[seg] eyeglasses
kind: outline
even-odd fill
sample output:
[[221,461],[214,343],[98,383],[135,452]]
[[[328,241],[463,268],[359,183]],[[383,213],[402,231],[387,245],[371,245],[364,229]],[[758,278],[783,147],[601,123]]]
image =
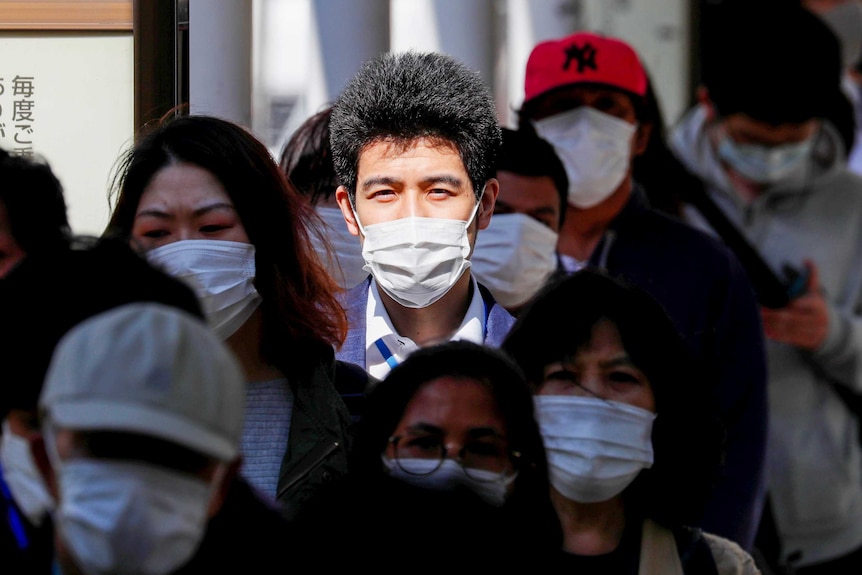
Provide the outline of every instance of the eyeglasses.
[[[510,452],[502,438],[496,437],[488,437],[466,443],[453,458],[462,468],[467,476],[476,481],[487,482],[495,481],[502,475],[508,475],[513,471],[514,463],[520,456],[520,452]],[[390,437],[388,441],[392,446],[395,461],[399,468],[407,474],[420,476],[429,475],[439,469],[449,453],[440,436],[429,434],[412,434],[410,435]]]

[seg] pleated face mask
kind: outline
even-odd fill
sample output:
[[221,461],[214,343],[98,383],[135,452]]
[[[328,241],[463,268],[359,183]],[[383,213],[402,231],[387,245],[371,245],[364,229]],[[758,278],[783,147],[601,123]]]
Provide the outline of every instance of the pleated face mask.
[[544,284],[557,267],[556,247],[558,234],[535,219],[525,214],[494,214],[489,226],[478,234],[473,254],[471,258],[473,272],[477,280],[490,289],[496,300],[505,307],[520,306],[529,300]]
[[471,265],[469,258],[471,248],[467,231],[478,211],[480,200],[467,221],[453,219],[418,217],[406,217],[363,227],[354,210],[354,217],[364,237],[362,253],[365,263],[364,270],[372,274],[379,287],[401,305],[411,308],[425,308],[444,296]]
[[652,428],[656,413],[624,403],[589,397],[561,395],[539,395],[534,397],[535,411],[547,452],[550,480],[553,487],[568,499],[584,503],[605,501],[621,493],[636,477],[642,469],[651,467],[653,463]]
[[220,339],[227,339],[251,316],[260,303],[261,298],[254,286],[255,270],[255,249],[253,245],[240,242],[213,240],[182,240],[165,245],[146,252],[146,257],[151,263],[190,286],[198,297],[210,327]]
[[631,156],[632,139],[636,132],[637,126],[588,106],[581,106],[572,110],[532,122],[539,136],[551,143],[563,163],[569,180],[568,203],[583,210],[597,205],[609,197],[620,185],[628,172]]

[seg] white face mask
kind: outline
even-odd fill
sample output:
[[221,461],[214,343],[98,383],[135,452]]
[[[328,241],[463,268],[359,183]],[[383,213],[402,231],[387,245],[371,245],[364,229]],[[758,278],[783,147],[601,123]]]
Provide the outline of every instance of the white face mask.
[[632,139],[637,130],[637,126],[588,106],[581,106],[571,110],[532,122],[539,136],[551,143],[564,165],[569,181],[568,201],[571,205],[583,209],[593,207],[608,198],[622,184],[630,166]]
[[369,275],[364,269],[365,261],[362,255],[362,248],[356,237],[349,233],[341,209],[326,207],[317,207],[316,211],[323,221],[325,226],[324,231],[332,246],[334,260],[331,268],[328,260],[329,256],[323,246],[318,244],[314,246],[320,258],[327,266],[330,273],[336,280],[342,288],[348,289],[362,282]]
[[489,226],[478,234],[471,261],[473,273],[479,282],[488,287],[498,302],[506,308],[523,305],[541,288],[557,267],[556,249],[558,234],[535,219],[525,214],[494,214]]
[[774,184],[780,182],[790,181],[804,177],[807,164],[813,145],[813,136],[800,142],[769,147],[752,144],[738,144],[728,136],[723,135],[719,144],[718,151],[720,158],[726,162],[736,171],[746,178],[754,182],[766,184]]
[[58,468],[60,503],[55,516],[56,527],[65,547],[81,570],[88,575],[162,575],[172,572],[190,560],[202,540],[206,525],[208,507],[214,487],[205,481],[185,474],[138,462],[77,459],[63,462]]
[[410,474],[402,470],[394,460],[383,455],[382,458],[384,465],[390,476],[409,484],[420,488],[439,491],[451,491],[461,486],[468,488],[479,496],[485,502],[496,507],[502,506],[505,502],[512,484],[517,476],[517,472],[508,475],[480,469],[471,469],[470,473],[472,477],[466,474],[464,470],[458,462],[450,458],[444,458],[437,469],[432,471],[438,464],[437,460],[412,459],[410,465],[412,469],[422,470],[424,466],[429,472],[425,475]]
[[653,462],[651,434],[655,413],[626,404],[591,397],[534,395],[535,410],[548,457],[550,481],[553,487],[568,499],[585,503],[605,501],[621,493],[635,478],[642,469],[651,467]]
[[372,274],[379,287],[399,304],[409,308],[424,308],[434,303],[445,295],[471,265],[468,259],[471,249],[467,232],[481,204],[480,199],[467,221],[440,218],[408,217],[363,227],[354,210],[354,217],[364,237],[362,254],[366,263],[363,269]]
[[2,427],[2,438],[0,438],[0,465],[2,469],[3,476],[16,503],[32,525],[39,526],[47,514],[54,509],[54,500],[49,492],[43,477],[39,471],[32,454],[29,441],[11,431],[8,422],[4,420]]
[[210,327],[217,336],[224,340],[234,333],[252,314],[260,304],[261,298],[254,286],[255,270],[255,249],[253,245],[240,242],[209,240],[182,240],[165,245],[146,252],[146,257],[151,263],[184,282],[194,290],[200,301]]

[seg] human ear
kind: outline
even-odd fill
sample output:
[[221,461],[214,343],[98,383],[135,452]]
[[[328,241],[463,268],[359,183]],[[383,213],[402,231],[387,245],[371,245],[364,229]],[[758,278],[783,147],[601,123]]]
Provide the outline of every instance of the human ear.
[[496,201],[499,191],[499,181],[495,178],[491,178],[486,182],[484,192],[480,200],[479,212],[477,215],[478,229],[484,229],[488,227],[490,223]]
[[339,186],[335,193],[335,198],[345,220],[348,231],[355,236],[360,236],[360,230],[353,209],[351,205],[348,190],[343,186]]

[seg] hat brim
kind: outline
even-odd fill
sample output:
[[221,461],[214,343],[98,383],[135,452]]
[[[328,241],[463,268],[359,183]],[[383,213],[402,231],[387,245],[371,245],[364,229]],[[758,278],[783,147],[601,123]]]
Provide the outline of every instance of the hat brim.
[[151,436],[175,443],[221,460],[228,461],[234,458],[239,449],[223,436],[193,423],[175,413],[167,413],[163,410],[140,404],[125,404],[117,401],[89,400],[65,401],[61,404],[50,406],[49,417],[51,421],[61,426],[76,430],[102,430],[138,433]]

